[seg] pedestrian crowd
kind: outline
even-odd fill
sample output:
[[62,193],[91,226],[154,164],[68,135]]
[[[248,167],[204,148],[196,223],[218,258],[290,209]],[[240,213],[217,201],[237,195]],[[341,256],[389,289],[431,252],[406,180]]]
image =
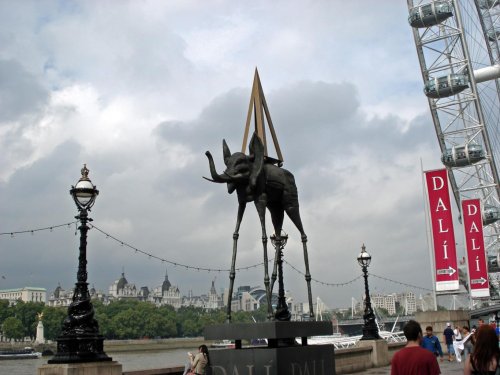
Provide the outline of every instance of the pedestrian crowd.
[[[484,324],[483,320],[479,319],[479,327],[457,326],[452,329],[452,324],[448,322],[443,333],[443,341],[445,345],[447,360],[461,362],[464,358],[464,375],[500,375],[499,329],[493,324]],[[437,375],[441,373],[439,363],[446,359],[439,338],[434,334],[432,326],[427,326],[424,334],[420,325],[417,321],[411,320],[402,328],[407,341],[406,346],[395,354],[391,362],[391,375]]]

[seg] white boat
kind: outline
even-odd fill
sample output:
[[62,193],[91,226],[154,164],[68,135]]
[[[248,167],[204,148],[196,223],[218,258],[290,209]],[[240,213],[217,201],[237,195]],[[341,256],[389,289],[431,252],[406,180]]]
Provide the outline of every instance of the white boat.
[[213,343],[211,345],[212,348],[235,348],[235,344],[233,341],[229,340],[221,340]]
[[[312,345],[333,344],[336,349],[343,349],[356,346],[360,339],[361,339],[362,335],[352,336],[340,336],[333,334],[335,335],[319,336],[313,336],[308,339],[308,344]],[[400,342],[407,342],[402,331],[393,332],[385,331],[379,331],[380,337],[385,340],[389,343]]]
[[[323,336],[313,336],[308,339],[308,344],[313,345],[329,344],[333,344],[336,349],[343,349],[356,346],[360,339],[361,339],[362,335],[352,336],[340,335],[338,332],[331,335]],[[395,321],[391,330],[392,331],[388,331],[383,329],[384,325],[380,323],[378,319],[376,319],[377,326],[379,327],[379,336],[383,339],[390,343],[397,343],[406,342],[406,338],[404,335],[403,331],[395,331],[397,322],[399,319],[399,315]]]
[[25,347],[24,349],[18,349],[0,350],[0,360],[19,359],[33,359],[41,357],[41,353],[40,352],[36,352],[33,348],[29,347]]

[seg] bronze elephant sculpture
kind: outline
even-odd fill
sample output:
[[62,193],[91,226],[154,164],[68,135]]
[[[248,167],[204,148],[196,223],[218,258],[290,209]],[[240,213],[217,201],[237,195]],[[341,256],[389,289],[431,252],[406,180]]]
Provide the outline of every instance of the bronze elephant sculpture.
[[[304,231],[300,215],[298,195],[294,177],[291,172],[266,161],[263,144],[260,138],[254,133],[249,145],[249,156],[242,152],[231,153],[225,140],[223,140],[223,156],[226,169],[221,173],[217,173],[212,155],[208,150],[206,154],[209,161],[210,172],[212,178],[207,180],[218,183],[226,183],[229,194],[236,191],[239,205],[235,230],[233,234],[233,250],[230,277],[229,298],[232,298],[235,275],[235,265],[240,225],[247,203],[253,201],[257,210],[261,225],[264,256],[264,282],[266,290],[268,307],[268,318],[272,316],[271,296],[272,292],[268,271],[267,238],[265,223],[266,207],[270,213],[276,238],[280,239],[285,212],[300,232],[303,245],[305,264],[306,268],[305,277],[308,288],[310,311],[310,318],[314,318],[313,312],[308,259],[306,242],[307,237]],[[227,321],[231,320],[231,304],[229,300],[227,314]],[[272,276],[275,280],[275,272]]]

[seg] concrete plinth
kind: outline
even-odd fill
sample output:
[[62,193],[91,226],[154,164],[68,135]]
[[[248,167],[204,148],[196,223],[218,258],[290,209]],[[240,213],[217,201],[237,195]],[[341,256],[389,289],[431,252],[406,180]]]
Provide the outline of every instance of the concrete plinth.
[[[210,356],[213,375],[227,375],[231,374],[248,375],[281,375],[285,374],[296,375],[310,374],[321,375],[335,375],[335,368],[334,349],[333,345],[308,345],[307,338],[311,336],[322,335],[331,335],[333,331],[331,322],[277,322],[253,323],[247,324],[241,323],[216,325],[205,328],[205,338],[210,340],[225,339],[235,340],[235,349],[210,350]],[[242,346],[242,339],[251,341],[253,339],[267,339],[267,346]],[[296,338],[301,342],[297,343]]]
[[37,375],[122,375],[122,365],[115,361],[109,361],[105,362],[72,363],[66,364],[49,364],[43,365],[37,369]]
[[323,345],[299,346],[295,346],[276,348],[253,348],[233,349],[211,350],[210,355],[213,375],[227,375],[231,374],[248,375],[281,375],[285,374],[294,375],[312,374],[321,375],[328,375],[335,374],[334,359],[334,349],[332,345]]
[[386,340],[381,339],[377,340],[360,340],[357,345],[357,347],[372,347],[371,356],[371,362],[374,367],[379,367],[388,365],[390,362],[389,357],[388,344]]

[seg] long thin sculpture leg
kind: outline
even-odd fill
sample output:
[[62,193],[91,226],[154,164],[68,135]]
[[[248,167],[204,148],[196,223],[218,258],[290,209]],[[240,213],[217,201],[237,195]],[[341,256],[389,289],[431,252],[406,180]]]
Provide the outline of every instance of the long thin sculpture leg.
[[294,206],[291,206],[286,209],[286,212],[301,234],[301,236],[303,247],[305,267],[305,279],[307,283],[310,320],[314,320],[314,315],[312,299],[311,282],[311,277],[309,269],[308,253],[307,246],[307,236],[304,231],[301,220],[298,205]]
[[229,278],[230,278],[230,282],[228,294],[227,316],[226,319],[229,324],[231,321],[231,308],[233,291],[235,275],[235,267],[237,251],[237,244],[239,236],[239,230],[242,219],[245,210],[246,204],[239,204],[238,210],[237,219],[235,230],[233,234],[233,249],[231,267]]
[[301,237],[302,237],[303,250],[304,254],[305,270],[305,279],[307,283],[308,292],[309,312],[310,320],[313,321],[314,319],[314,315],[312,298],[311,283],[311,277],[309,269],[308,253],[307,246],[307,237],[304,233]]

